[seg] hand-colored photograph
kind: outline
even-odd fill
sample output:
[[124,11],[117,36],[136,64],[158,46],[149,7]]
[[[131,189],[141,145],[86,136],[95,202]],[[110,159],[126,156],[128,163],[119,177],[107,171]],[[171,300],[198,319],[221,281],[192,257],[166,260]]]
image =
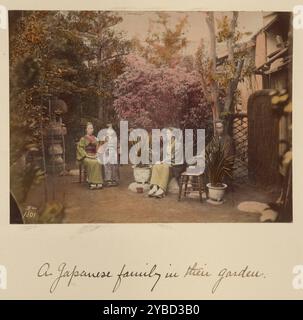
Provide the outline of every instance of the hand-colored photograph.
[[292,222],[292,59],[293,55],[292,12],[240,11],[33,11],[13,10],[9,12],[10,104],[10,224],[150,223],[239,223]]

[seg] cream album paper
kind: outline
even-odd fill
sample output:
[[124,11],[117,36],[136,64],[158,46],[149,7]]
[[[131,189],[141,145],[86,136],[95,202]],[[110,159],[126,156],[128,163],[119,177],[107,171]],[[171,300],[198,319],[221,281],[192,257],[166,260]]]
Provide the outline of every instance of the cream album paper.
[[1,108],[0,127],[0,299],[303,299],[302,185],[302,100],[303,6],[294,1],[160,1],[58,1],[46,2],[1,0],[0,5],[0,104]]

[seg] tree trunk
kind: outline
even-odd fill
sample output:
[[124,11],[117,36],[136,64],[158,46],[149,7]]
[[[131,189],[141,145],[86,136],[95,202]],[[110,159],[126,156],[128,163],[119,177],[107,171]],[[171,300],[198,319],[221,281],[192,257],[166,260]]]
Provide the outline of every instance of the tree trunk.
[[[100,44],[98,59],[98,67],[99,71],[98,80],[98,89],[101,91],[103,87],[103,82],[101,69],[102,65],[102,62],[104,58],[102,46]],[[106,124],[105,113],[105,109],[102,96],[99,96],[98,99],[98,109],[99,109],[98,113],[98,117],[102,122],[104,126]]]
[[237,89],[238,84],[241,73],[243,67],[244,61],[242,58],[238,63],[236,70],[235,77],[231,80],[230,81],[227,88],[225,100],[224,109],[225,112],[232,112],[233,110],[233,105],[235,92]]
[[233,17],[230,26],[230,36],[227,40],[228,59],[228,63],[236,68],[234,77],[230,80],[226,90],[226,94],[224,106],[224,112],[232,112],[233,110],[233,105],[235,92],[237,88],[240,76],[242,71],[244,60],[242,59],[236,64],[236,63],[234,55],[235,43],[235,39],[234,37],[236,29],[238,16],[238,12],[234,11],[233,13]]
[[[207,12],[206,15],[206,22],[208,26],[209,30],[210,38],[210,52],[211,70],[213,75],[217,74],[216,73],[216,37],[215,31],[214,14],[213,12]],[[218,87],[216,82],[214,78],[212,78],[211,81],[211,95],[212,105],[213,121],[215,122],[219,117],[220,112],[218,99],[219,93]]]

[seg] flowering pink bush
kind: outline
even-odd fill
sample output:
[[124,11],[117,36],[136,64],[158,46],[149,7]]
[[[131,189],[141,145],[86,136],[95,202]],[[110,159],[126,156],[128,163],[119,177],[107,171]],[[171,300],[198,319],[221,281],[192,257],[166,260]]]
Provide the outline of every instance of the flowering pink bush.
[[126,57],[126,67],[123,73],[116,79],[114,96],[115,95],[114,107],[119,119],[128,120],[131,126],[145,128],[145,129],[158,128],[173,126],[180,128],[204,128],[211,115],[211,110],[204,98],[200,85],[199,74],[194,71],[189,72],[185,68],[178,66],[172,68],[167,66],[157,67],[154,65],[146,62],[144,58],[131,54]]

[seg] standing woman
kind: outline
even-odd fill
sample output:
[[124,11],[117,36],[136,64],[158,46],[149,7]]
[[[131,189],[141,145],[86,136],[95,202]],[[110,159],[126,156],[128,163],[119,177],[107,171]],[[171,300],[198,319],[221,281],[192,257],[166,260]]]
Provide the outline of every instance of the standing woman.
[[92,123],[88,122],[86,128],[86,135],[81,138],[77,146],[77,160],[82,162],[87,173],[87,178],[89,189],[101,189],[103,185],[103,180],[101,166],[97,159],[97,147],[99,143],[97,139],[93,134],[94,130]]
[[[108,126],[106,138],[107,147],[103,152],[103,157],[104,171],[105,185],[108,186],[117,186],[119,183],[119,169],[117,149],[118,149],[118,141],[116,133],[113,128],[111,123],[106,126]],[[98,134],[98,138],[100,139],[100,137]]]

